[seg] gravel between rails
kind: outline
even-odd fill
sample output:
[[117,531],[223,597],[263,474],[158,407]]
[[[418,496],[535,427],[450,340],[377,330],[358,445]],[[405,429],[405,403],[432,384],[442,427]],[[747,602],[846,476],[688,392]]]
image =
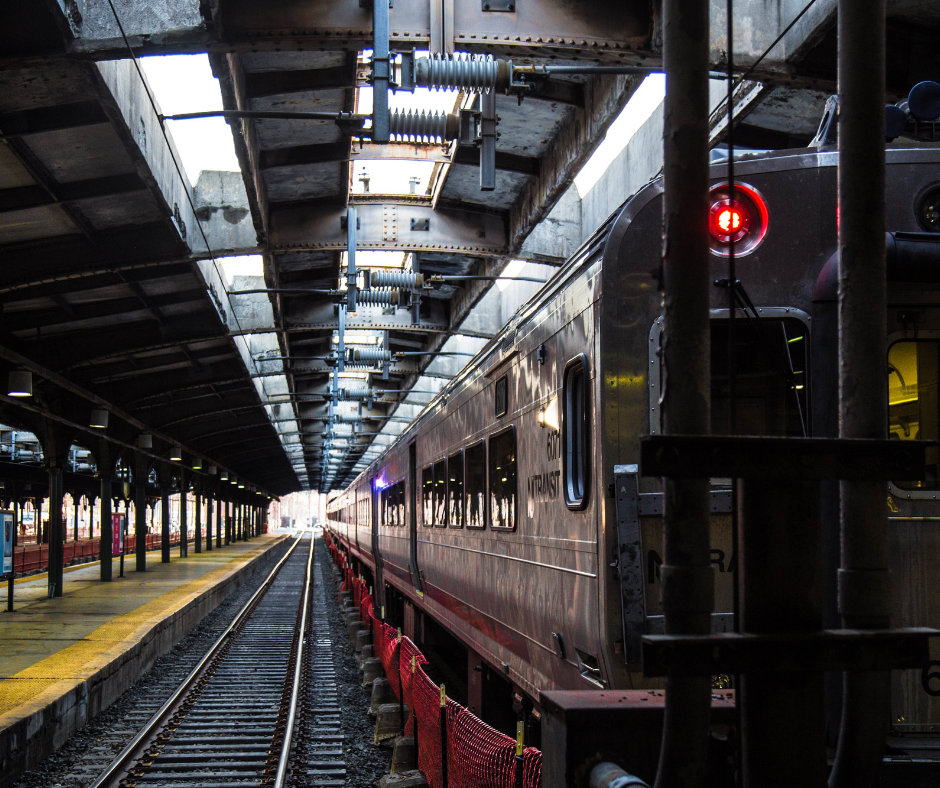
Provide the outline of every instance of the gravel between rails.
[[342,717],[346,766],[346,788],[374,788],[382,776],[388,774],[391,763],[391,749],[378,747],[374,743],[374,724],[368,714],[371,699],[361,687],[361,676],[355,656],[355,651],[348,637],[345,625],[341,618],[337,598],[338,590],[331,570],[332,564],[322,539],[318,537],[315,560],[320,564],[325,583],[326,599],[340,705],[344,710]]
[[[14,784],[14,788],[84,788],[92,783],[99,774],[124,748],[196,665],[270,573],[274,565],[269,561],[257,568],[241,587],[210,613],[168,653],[158,659],[150,670],[132,687],[105,711],[92,720],[59,750],[25,774]],[[278,548],[279,559],[290,545],[291,539]]]

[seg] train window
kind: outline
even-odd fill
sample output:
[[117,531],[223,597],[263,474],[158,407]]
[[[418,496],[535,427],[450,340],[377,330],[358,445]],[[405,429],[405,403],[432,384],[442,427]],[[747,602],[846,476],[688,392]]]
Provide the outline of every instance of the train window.
[[434,522],[434,471],[433,466],[426,466],[422,472],[422,519],[425,526],[433,526]]
[[405,501],[406,497],[404,481],[400,481],[397,486],[396,506],[397,514],[396,524],[400,526],[405,526]]
[[587,505],[588,451],[588,378],[585,354],[581,354],[566,364],[563,386],[563,397],[562,454],[565,502],[570,509],[582,509]]
[[485,445],[482,441],[467,448],[464,453],[465,471],[465,523],[467,528],[485,528],[486,474],[486,456]]
[[[890,440],[922,440],[937,441],[940,437],[940,395],[937,390],[940,379],[940,343],[933,341],[901,341],[893,344],[888,351],[888,383]],[[931,446],[926,448],[926,473],[924,481],[897,481],[898,486],[909,489],[940,489],[940,448]]]
[[490,522],[492,528],[513,529],[516,524],[516,503],[517,499],[516,438],[514,428],[510,428],[491,437],[489,441],[489,480],[490,502]]
[[442,460],[434,464],[434,524],[445,528],[447,523],[446,512],[447,506],[446,499],[447,477],[447,464],[446,460]]
[[463,477],[464,471],[462,454],[458,452],[448,458],[448,484],[447,488],[448,504],[448,521],[450,526],[457,528],[463,527],[463,492],[464,482]]
[[508,376],[504,376],[497,380],[494,387],[495,393],[495,414],[497,418],[504,416],[508,411]]
[[[795,319],[738,319],[735,326],[735,435],[804,437],[809,435],[808,333],[804,323]],[[728,324],[726,320],[713,320],[711,328],[711,433],[718,435],[729,435],[729,379]]]

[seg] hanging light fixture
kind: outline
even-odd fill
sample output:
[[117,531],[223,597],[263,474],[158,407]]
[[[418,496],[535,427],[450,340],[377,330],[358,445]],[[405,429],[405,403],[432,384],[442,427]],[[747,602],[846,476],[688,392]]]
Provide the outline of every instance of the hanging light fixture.
[[109,415],[108,411],[103,409],[92,409],[90,415],[90,420],[89,425],[93,428],[104,429],[108,427]]
[[148,433],[143,433],[138,436],[137,444],[139,448],[144,449],[153,449],[153,441],[152,434]]
[[170,461],[178,462],[182,461],[182,449],[180,445],[176,445],[171,449],[170,456]]
[[27,397],[32,396],[32,373],[28,371],[11,371],[8,376],[8,395],[12,397]]
[[194,458],[192,466],[193,470],[202,470],[202,460],[199,458]]
[[223,481],[228,481],[229,477],[229,475],[228,471],[224,470],[223,470],[221,474],[220,479]]
[[207,471],[210,476],[214,476],[217,475],[218,469],[219,468],[215,465],[209,465],[207,469]]

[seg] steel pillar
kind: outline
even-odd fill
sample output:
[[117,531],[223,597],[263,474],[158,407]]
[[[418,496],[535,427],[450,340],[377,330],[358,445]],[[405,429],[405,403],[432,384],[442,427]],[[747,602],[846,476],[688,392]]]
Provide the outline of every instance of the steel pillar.
[[206,551],[212,551],[213,547],[213,499],[211,495],[207,495],[205,500],[206,502]]
[[195,553],[199,555],[202,551],[201,517],[202,497],[198,490],[195,494],[194,517],[194,531]]
[[64,494],[62,468],[53,465],[49,470],[49,494],[50,504],[49,527],[49,543],[47,585],[49,598],[57,598],[62,597],[62,588],[64,577],[64,546],[65,532],[62,514],[63,496]]
[[[708,96],[709,0],[663,0],[664,60],[668,86],[664,108],[664,232],[663,277],[665,309],[663,356],[665,375],[662,405],[664,433],[671,434],[704,435],[710,432],[709,300],[711,287],[708,235]],[[666,479],[664,484],[665,560],[661,570],[665,634],[709,634],[714,588],[710,562],[709,483],[707,479]],[[712,681],[707,677],[670,676],[666,680],[666,701],[662,746],[656,783],[657,788],[703,785],[706,768]]]
[[231,503],[228,501],[225,502],[225,544],[228,545],[232,543],[233,530],[233,526],[231,508]]
[[223,536],[224,504],[220,496],[217,495],[215,503],[216,531],[216,547],[220,549],[223,545]]
[[166,487],[161,490],[161,563],[170,563],[170,511],[169,492]]
[[111,507],[112,483],[110,478],[102,475],[100,483],[100,496],[101,500],[100,513],[100,580],[109,583],[112,579],[112,537]]
[[134,456],[136,461],[135,474],[135,552],[136,562],[135,571],[140,572],[146,572],[147,533],[145,492],[147,469],[147,461],[145,455],[138,453]]
[[[886,43],[885,0],[840,0],[838,13],[839,55],[839,312],[840,436],[844,438],[886,438],[887,415],[886,339],[887,335],[885,235],[886,229],[885,174],[885,71]],[[838,606],[844,627],[861,629],[889,627],[891,590],[888,569],[888,532],[884,482],[841,482],[841,566],[838,578]],[[890,673],[845,674],[841,729],[831,785],[863,787],[877,785],[890,716]]]
[[181,471],[180,484],[180,557],[185,558],[188,554],[188,534],[187,511],[187,487],[185,475]]
[[[740,522],[737,549],[738,554],[741,631],[756,634],[789,634],[817,632],[822,628],[820,488],[819,481],[778,481],[762,479],[739,479],[738,484]],[[823,673],[759,673],[741,676],[737,698],[741,717],[741,767],[744,788],[789,788],[795,784],[809,788],[824,788],[827,777]]]

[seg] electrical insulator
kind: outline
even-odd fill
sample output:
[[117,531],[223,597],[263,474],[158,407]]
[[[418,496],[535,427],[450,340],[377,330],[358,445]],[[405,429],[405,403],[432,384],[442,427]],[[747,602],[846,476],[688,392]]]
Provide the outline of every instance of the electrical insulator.
[[362,304],[400,306],[402,300],[400,291],[395,288],[379,288],[381,289],[360,290],[358,293],[358,302]]
[[382,362],[391,360],[391,351],[379,348],[355,348],[352,353],[354,362]]
[[459,115],[434,112],[407,112],[397,111],[389,111],[389,133],[391,138],[420,141],[431,141],[438,140],[442,142],[457,139],[460,129]]
[[492,55],[473,55],[466,53],[435,53],[429,58],[420,58],[415,61],[415,82],[419,86],[435,89],[457,89],[475,93],[487,92],[496,88],[499,74],[499,62],[494,59]]
[[371,272],[370,283],[373,288],[389,287],[410,290],[420,290],[424,285],[424,274],[397,270],[374,270]]
[[354,400],[362,400],[369,399],[372,395],[372,391],[367,387],[354,388],[342,389],[340,398],[347,401]]
[[357,415],[335,415],[333,418],[334,423],[341,424],[359,424],[362,422],[362,418]]

